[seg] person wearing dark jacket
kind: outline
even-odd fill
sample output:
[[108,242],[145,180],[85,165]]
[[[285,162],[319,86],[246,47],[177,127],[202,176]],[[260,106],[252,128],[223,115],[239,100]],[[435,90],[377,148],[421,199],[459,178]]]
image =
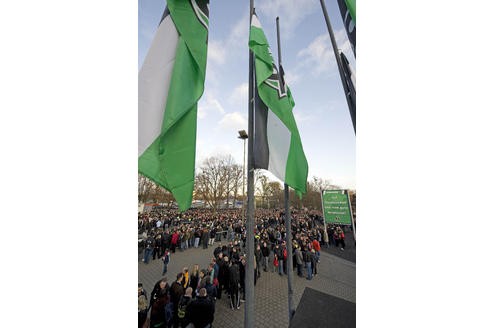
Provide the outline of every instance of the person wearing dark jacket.
[[203,230],[202,237],[202,241],[203,249],[207,249],[208,247],[209,236],[209,232],[207,228],[204,228]]
[[160,233],[159,233],[155,236],[154,243],[155,241],[152,255],[154,260],[161,257],[162,237]]
[[202,288],[199,292],[199,296],[194,300],[190,303],[186,310],[186,315],[195,328],[210,328],[214,319],[214,315],[215,309],[214,304],[211,300],[207,295],[206,289]]
[[209,234],[209,238],[210,236],[209,240],[208,245],[212,245],[213,247],[214,243],[216,234],[216,228],[214,227],[210,229]]
[[229,268],[228,263],[228,257],[224,256],[221,261],[219,266],[218,283],[219,281],[218,288],[217,299],[221,299],[222,295],[222,290],[224,289],[228,289]]
[[219,254],[222,252],[222,247],[221,247],[222,245],[219,246],[214,249],[214,250],[213,254],[215,259],[217,259]]
[[144,263],[148,264],[153,253],[153,251],[155,246],[155,242],[154,238],[151,235],[146,239],[145,244],[144,254],[143,261]]
[[195,264],[191,273],[189,286],[193,289],[193,294],[196,295],[196,291],[199,284],[199,265],[197,264]]
[[145,291],[142,286],[142,283],[139,283],[138,286],[138,328],[142,328],[146,321],[148,312],[148,305],[147,296]]
[[168,291],[169,286],[170,287],[167,282],[167,278],[165,277],[156,282],[152,291],[150,295],[150,301],[149,308],[151,308],[153,304],[158,298],[160,290],[165,289]]
[[205,287],[204,287],[207,291],[208,298],[209,296],[211,300],[215,301],[217,294],[217,289],[215,285],[212,282],[213,279],[212,276],[207,276]]
[[312,271],[314,272],[312,272],[316,277],[317,273],[317,264],[318,260],[315,249],[312,249],[311,252],[310,257],[311,255],[310,261],[311,259]]
[[240,307],[239,289],[240,279],[239,267],[237,263],[232,263],[231,261],[229,268],[229,290],[231,306],[231,309],[239,309]]
[[255,268],[256,266],[255,273],[257,278],[259,278],[261,274],[260,269],[261,261],[262,257],[261,248],[259,244],[256,246],[255,253],[255,261],[256,263]]
[[240,282],[241,298],[241,302],[245,302],[245,279],[246,273],[245,268],[246,264],[246,260],[243,256],[239,263]]
[[312,278],[312,272],[311,257],[311,253],[308,248],[303,251],[303,258],[306,265],[307,271],[307,280],[311,280]]
[[180,326],[184,328],[191,323],[191,319],[187,312],[187,309],[189,305],[193,300],[192,295],[193,289],[189,286],[185,291],[185,293],[181,298],[179,302],[178,311],[178,315]]
[[268,264],[269,260],[270,250],[266,243],[267,242],[264,242],[262,248],[261,246],[262,259],[263,265],[263,269],[266,273],[268,270]]
[[296,261],[295,260],[297,267],[297,274],[299,277],[303,277],[303,255],[299,247],[297,245],[294,250],[295,257]]
[[167,314],[167,305],[170,301],[169,294],[169,289],[165,279],[162,279],[159,283],[159,289],[153,297],[154,297],[153,303],[151,304],[150,321],[150,328],[162,327],[166,327],[170,319],[170,314]]
[[278,267],[279,275],[281,275],[281,277],[284,273],[284,270],[283,265],[284,267],[284,262],[283,249],[277,244],[276,243],[274,250],[274,254],[275,254],[278,261]]
[[177,312],[180,299],[184,293],[184,289],[182,285],[184,277],[182,272],[177,275],[177,280],[173,283],[172,284],[170,288],[170,299],[173,304],[173,328],[177,328],[179,323]]

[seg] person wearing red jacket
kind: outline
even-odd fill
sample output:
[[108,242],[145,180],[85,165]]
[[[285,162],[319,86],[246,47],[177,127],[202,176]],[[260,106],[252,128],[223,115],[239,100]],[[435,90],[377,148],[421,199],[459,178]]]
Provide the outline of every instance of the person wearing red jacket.
[[320,253],[321,247],[319,241],[316,239],[314,239],[312,243],[313,244],[313,248],[315,251],[316,256],[316,260],[319,264],[320,260]]
[[345,236],[343,230],[339,227],[338,226],[336,230],[337,236],[336,245],[338,248],[339,244],[342,244],[341,250],[343,251],[345,248]]
[[175,230],[172,235],[171,240],[171,249],[172,253],[175,253],[175,250],[177,246],[179,238],[179,235],[177,231]]

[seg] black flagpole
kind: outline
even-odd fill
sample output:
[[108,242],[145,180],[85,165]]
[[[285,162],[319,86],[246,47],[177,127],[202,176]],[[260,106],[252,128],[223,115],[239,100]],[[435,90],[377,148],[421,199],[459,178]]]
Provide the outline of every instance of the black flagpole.
[[[244,328],[254,328],[254,242],[254,171],[253,148],[254,126],[253,122],[254,116],[254,68],[254,56],[251,50],[249,52],[249,80],[248,129],[248,157],[247,195],[247,214],[246,225],[247,253],[245,273],[245,305]],[[254,10],[254,0],[250,0],[250,25]]]
[[335,39],[329,18],[324,1],[325,0],[320,0],[321,5],[330,37],[331,41],[339,72],[347,101],[352,122],[355,134],[356,134],[356,104],[352,100],[350,91],[345,80],[342,63],[340,58]]
[[[292,286],[293,274],[292,242],[291,225],[291,216],[289,206],[289,189],[288,185],[284,182],[284,193],[285,215],[286,239],[287,258],[286,265],[287,269],[288,293],[288,304],[289,324],[291,320],[295,311],[294,309],[293,296],[293,290]],[[278,63],[280,82],[281,84],[283,77],[280,75],[282,74],[281,61],[282,63],[281,54],[280,35],[279,20],[278,16],[276,19],[277,36],[278,58]],[[283,88],[285,89],[285,82]]]

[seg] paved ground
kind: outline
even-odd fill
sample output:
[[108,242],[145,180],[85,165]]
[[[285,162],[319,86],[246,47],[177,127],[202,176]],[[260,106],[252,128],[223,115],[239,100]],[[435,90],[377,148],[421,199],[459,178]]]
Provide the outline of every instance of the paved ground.
[[[293,285],[294,295],[293,300],[296,309],[306,286],[317,290],[354,303],[356,302],[356,264],[322,251],[317,275],[313,280],[309,281],[294,274],[294,281]],[[255,327],[289,327],[288,312],[287,276],[280,276],[276,273],[262,272],[261,278],[257,282],[255,289]],[[200,268],[206,268],[212,256],[214,246],[207,249],[190,249],[172,254],[167,275],[170,283],[174,280],[175,276],[185,266],[191,267],[195,264],[199,264]],[[228,304],[228,298],[224,295],[221,300],[217,300],[216,305],[215,318],[213,326],[217,328],[242,327],[244,322],[244,306],[239,310],[231,310]],[[155,283],[161,278],[162,264],[160,260],[151,261],[148,265],[143,263],[141,254],[139,254],[138,277],[149,294],[152,290]]]

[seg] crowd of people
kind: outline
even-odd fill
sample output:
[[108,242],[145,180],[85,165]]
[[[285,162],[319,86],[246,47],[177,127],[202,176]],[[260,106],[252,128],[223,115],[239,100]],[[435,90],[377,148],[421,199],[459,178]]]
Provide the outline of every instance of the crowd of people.
[[[180,214],[175,210],[161,210],[139,214],[138,219],[139,233],[143,242],[143,252],[142,261],[146,264],[156,259],[163,262],[162,277],[155,285],[149,299],[141,284],[138,287],[138,302],[139,328],[148,325],[153,328],[164,327],[211,328],[214,319],[215,303],[226,297],[231,310],[238,310],[245,299],[245,274],[253,274],[255,286],[262,272],[287,275],[287,259],[289,255],[287,249],[284,211],[275,209],[256,209],[255,214],[255,236],[254,269],[252,273],[246,273],[246,231],[243,219],[243,211],[239,209],[228,209],[215,212],[209,209],[192,209]],[[315,211],[299,210],[291,210],[292,222],[291,226],[293,267],[299,277],[311,280],[318,274],[321,247],[341,246],[341,250],[345,249],[344,232],[341,227],[330,225],[324,226],[321,214]],[[201,268],[195,263],[191,271],[186,267],[176,275],[176,280],[170,285],[166,276],[171,253],[186,251],[191,248],[214,246],[208,268]]]

